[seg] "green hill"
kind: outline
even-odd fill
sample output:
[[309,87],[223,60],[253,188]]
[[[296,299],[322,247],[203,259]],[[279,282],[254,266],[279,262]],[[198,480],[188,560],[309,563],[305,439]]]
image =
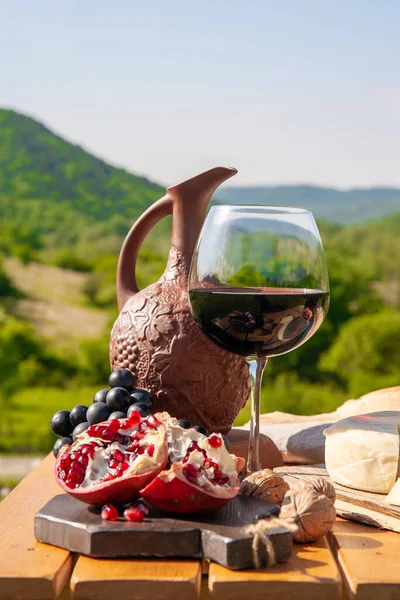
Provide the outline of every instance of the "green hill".
[[117,251],[125,234],[132,223],[146,208],[164,193],[162,188],[144,178],[136,176],[122,169],[113,167],[93,156],[80,147],[67,142],[33,119],[10,110],[0,109],[0,220],[5,226],[2,232],[0,248],[7,252],[10,246],[22,246],[44,252],[62,248],[73,248],[83,256],[95,257],[100,253]]
[[337,189],[306,185],[301,185],[283,186],[242,187],[229,187],[218,190],[215,196],[216,201],[220,203],[226,202],[236,204],[261,204],[297,206],[305,207],[311,210],[316,218],[344,224],[357,223],[367,220],[373,220],[400,210],[400,188],[373,188],[341,190]]

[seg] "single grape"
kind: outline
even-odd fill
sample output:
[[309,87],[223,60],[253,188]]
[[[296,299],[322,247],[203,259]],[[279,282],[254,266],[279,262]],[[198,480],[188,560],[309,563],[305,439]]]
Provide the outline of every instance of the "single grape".
[[87,413],[87,420],[91,426],[92,425],[101,422],[106,421],[110,415],[111,411],[107,404],[103,402],[96,402],[89,407]]
[[106,402],[106,397],[109,391],[109,389],[102,389],[98,391],[97,391],[94,397],[93,402],[93,403],[100,402]]
[[69,416],[72,426],[75,427],[86,420],[86,415],[88,408],[86,405],[76,405],[71,411]]
[[68,437],[72,433],[73,427],[69,419],[70,411],[66,410],[58,410],[54,415],[51,420],[51,428],[54,433],[60,437]]
[[127,369],[117,369],[110,375],[109,380],[110,389],[111,388],[121,387],[131,392],[135,384],[134,375]]

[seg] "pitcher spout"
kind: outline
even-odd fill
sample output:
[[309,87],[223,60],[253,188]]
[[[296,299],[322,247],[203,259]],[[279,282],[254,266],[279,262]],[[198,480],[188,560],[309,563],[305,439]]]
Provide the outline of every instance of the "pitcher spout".
[[230,167],[224,167],[220,166],[209,170],[183,182],[167,188],[167,195],[173,199],[173,225],[171,242],[173,246],[179,250],[182,254],[190,255],[193,253],[195,245],[206,215],[208,204],[215,190],[225,181],[237,173],[237,169]]

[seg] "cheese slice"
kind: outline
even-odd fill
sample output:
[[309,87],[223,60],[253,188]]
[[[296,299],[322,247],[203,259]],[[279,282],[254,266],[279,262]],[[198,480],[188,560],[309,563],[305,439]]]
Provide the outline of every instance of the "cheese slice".
[[355,489],[371,492],[386,494],[392,489],[398,476],[400,447],[399,429],[400,425],[400,411],[384,411],[349,417],[341,420],[324,430],[326,438],[325,451],[326,468],[332,480],[339,484]]
[[394,486],[391,490],[388,495],[384,500],[384,503],[393,505],[400,506],[400,479],[397,479],[397,480]]

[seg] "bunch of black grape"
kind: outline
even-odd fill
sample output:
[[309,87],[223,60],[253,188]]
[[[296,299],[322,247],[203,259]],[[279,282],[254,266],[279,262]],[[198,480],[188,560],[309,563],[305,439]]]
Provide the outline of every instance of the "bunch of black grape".
[[133,374],[128,369],[120,369],[115,371],[110,375],[109,382],[110,389],[102,389],[95,393],[92,406],[76,405],[71,411],[63,410],[56,412],[51,421],[51,429],[60,438],[54,443],[53,452],[56,457],[62,446],[72,444],[78,435],[94,424],[109,420],[128,417],[132,411],[138,411],[143,418],[150,415],[153,402],[152,396],[148,391],[134,387],[135,382]]

